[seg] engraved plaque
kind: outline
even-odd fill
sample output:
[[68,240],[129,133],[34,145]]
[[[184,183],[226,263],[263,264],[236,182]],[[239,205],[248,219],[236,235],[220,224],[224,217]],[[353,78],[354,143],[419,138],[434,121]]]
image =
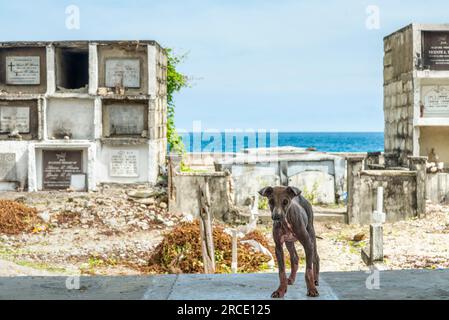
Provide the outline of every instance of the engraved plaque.
[[16,170],[16,157],[15,153],[0,153],[0,181],[14,181],[17,179]]
[[107,59],[106,62],[105,73],[106,71],[106,87],[115,87],[140,88],[140,59]]
[[139,154],[137,150],[111,150],[110,167],[110,177],[139,177],[138,170],[138,154]]
[[17,106],[12,107],[4,106],[0,106],[0,133],[10,133],[16,131],[20,133],[30,133],[30,107],[24,106]]
[[44,190],[48,190],[55,189],[55,190],[68,189],[71,184],[71,178],[72,174],[77,174],[82,173],[82,151],[67,151],[45,150],[43,153],[43,186]]
[[40,56],[7,56],[6,59],[6,83],[9,85],[40,85]]
[[422,90],[423,94],[424,114],[424,116],[437,117],[442,116],[449,117],[449,86],[423,86]]

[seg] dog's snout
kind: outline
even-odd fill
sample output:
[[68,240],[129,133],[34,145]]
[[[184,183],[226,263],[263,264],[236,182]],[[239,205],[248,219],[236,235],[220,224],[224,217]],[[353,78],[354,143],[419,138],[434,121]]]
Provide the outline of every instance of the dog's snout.
[[281,220],[281,216],[277,214],[272,214],[272,220],[278,221],[276,220]]
[[275,208],[272,213],[272,220],[281,220],[282,216],[282,211],[276,208]]

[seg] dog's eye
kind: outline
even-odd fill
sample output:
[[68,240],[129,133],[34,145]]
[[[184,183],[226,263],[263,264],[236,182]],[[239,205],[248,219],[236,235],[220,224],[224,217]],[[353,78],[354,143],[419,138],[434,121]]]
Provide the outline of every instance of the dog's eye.
[[283,202],[283,205],[286,206],[287,206],[289,202],[286,198]]

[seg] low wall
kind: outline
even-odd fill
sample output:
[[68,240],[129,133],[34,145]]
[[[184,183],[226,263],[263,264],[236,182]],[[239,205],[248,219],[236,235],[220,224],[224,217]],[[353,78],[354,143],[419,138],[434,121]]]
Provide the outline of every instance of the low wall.
[[329,204],[334,203],[341,198],[346,189],[346,165],[344,156],[318,152],[296,151],[288,151],[290,152],[271,154],[240,154],[233,158],[229,158],[223,161],[217,161],[215,168],[218,171],[222,171],[227,170],[231,173],[235,188],[234,193],[236,205],[247,205],[251,203],[251,200],[260,189],[269,185],[288,185],[297,187],[302,190],[304,194],[312,194],[316,197],[317,202]]
[[409,157],[409,169],[397,170],[365,170],[364,165],[365,157],[355,157],[353,158],[348,158],[347,168],[348,172],[348,219],[350,224],[367,224],[371,223],[372,212],[376,209],[377,193],[377,187],[384,187],[384,201],[383,205],[387,222],[393,222],[419,216],[425,214],[426,172],[426,158],[420,157]]
[[232,206],[231,191],[232,187],[229,172],[207,172],[203,173],[199,172],[180,172],[176,169],[170,169],[169,180],[169,211],[176,213],[190,214],[194,217],[198,217],[200,208],[199,203],[200,188],[204,188],[207,181],[210,194],[210,211],[212,216],[220,220],[226,220],[226,214],[228,214]]

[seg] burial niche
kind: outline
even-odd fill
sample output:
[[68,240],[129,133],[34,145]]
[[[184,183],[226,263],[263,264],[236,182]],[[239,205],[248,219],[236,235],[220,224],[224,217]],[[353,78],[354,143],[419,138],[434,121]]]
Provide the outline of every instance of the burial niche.
[[75,90],[83,92],[87,92],[89,80],[89,58],[88,47],[84,48],[56,48],[57,91],[73,91]]

